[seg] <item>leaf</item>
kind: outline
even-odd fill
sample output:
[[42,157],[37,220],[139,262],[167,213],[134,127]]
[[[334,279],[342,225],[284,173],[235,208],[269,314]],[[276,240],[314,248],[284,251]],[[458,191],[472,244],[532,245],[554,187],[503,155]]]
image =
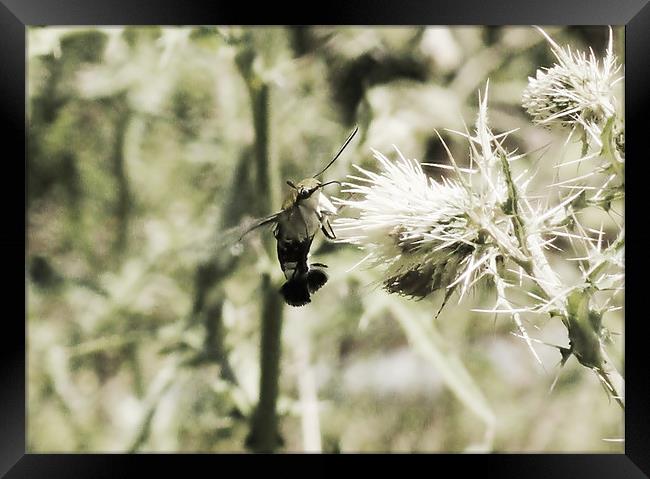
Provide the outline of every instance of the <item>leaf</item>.
[[[428,315],[417,308],[405,306],[404,299],[393,298],[390,302],[380,300],[370,295],[365,299],[370,308],[374,306],[381,305],[393,315],[404,331],[410,344],[416,352],[429,362],[457,398],[487,425],[486,442],[490,444],[481,446],[490,449],[493,428],[496,421],[494,412],[482,392],[461,361],[455,354],[449,351],[444,339],[435,329],[432,322],[432,315]],[[380,308],[372,308],[373,315],[379,314]]]

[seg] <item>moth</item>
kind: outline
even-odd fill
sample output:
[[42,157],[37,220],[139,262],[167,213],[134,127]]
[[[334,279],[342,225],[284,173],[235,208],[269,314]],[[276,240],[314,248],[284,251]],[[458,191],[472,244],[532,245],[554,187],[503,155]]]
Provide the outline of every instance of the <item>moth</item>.
[[295,183],[290,180],[286,182],[291,189],[285,199],[279,212],[256,221],[241,237],[253,230],[265,225],[273,224],[273,233],[277,243],[277,257],[286,281],[279,290],[286,303],[292,306],[302,306],[311,302],[311,295],[326,284],[328,277],[324,269],[328,267],[321,263],[309,263],[308,258],[313,239],[319,230],[329,239],[335,239],[336,236],[329,222],[329,216],[336,214],[336,208],[322,191],[322,188],[339,181],[322,182],[318,179],[338,158],[359,130],[356,126],[332,160],[319,173]]

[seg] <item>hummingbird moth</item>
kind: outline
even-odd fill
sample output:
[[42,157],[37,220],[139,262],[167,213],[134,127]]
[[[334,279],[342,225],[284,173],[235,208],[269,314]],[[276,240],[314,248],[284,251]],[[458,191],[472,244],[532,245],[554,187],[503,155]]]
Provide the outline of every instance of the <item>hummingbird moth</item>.
[[329,280],[324,270],[327,266],[321,263],[309,263],[308,256],[314,237],[319,229],[329,239],[336,239],[335,234],[329,222],[328,216],[336,214],[336,208],[321,190],[327,185],[340,182],[332,181],[323,183],[318,179],[339,157],[358,131],[356,126],[332,160],[318,173],[297,183],[288,180],[287,183],[291,188],[283,203],[280,211],[253,223],[240,238],[249,232],[264,225],[273,224],[273,233],[277,243],[277,257],[286,281],[279,290],[286,303],[292,306],[302,306],[310,303],[312,294],[321,288]]

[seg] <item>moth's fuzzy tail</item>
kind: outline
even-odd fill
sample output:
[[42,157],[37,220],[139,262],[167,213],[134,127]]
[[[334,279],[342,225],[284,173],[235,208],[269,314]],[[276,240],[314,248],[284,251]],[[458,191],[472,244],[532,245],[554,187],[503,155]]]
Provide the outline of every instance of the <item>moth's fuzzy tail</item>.
[[312,268],[306,274],[297,278],[291,279],[284,283],[280,291],[286,303],[292,306],[302,306],[311,302],[311,293],[314,293],[327,283],[328,279],[327,275],[322,269]]
[[306,276],[306,280],[308,287],[310,293],[313,293],[319,289],[326,284],[328,280],[328,276],[324,271],[320,269],[313,268],[308,271]]
[[307,279],[304,275],[303,277],[292,279],[284,283],[280,289],[280,291],[286,303],[292,306],[296,306],[296,307],[305,305],[311,302],[309,288]]

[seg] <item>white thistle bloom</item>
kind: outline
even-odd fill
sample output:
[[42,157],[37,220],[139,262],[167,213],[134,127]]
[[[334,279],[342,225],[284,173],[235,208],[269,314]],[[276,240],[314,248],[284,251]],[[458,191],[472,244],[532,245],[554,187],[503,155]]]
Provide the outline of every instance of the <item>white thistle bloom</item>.
[[556,124],[572,127],[579,125],[601,146],[601,134],[607,121],[616,114],[616,102],[614,94],[614,87],[623,77],[618,75],[621,68],[613,51],[612,28],[605,57],[601,63],[590,48],[588,56],[585,52],[573,52],[569,46],[562,48],[547,35],[543,30],[539,29],[551,45],[557,63],[550,68],[538,69],[535,78],[529,77],[529,83],[523,94],[522,105],[532,117],[534,123],[542,125]]
[[461,170],[454,165],[458,178],[435,180],[427,176],[417,160],[405,158],[396,147],[400,159],[392,161],[378,151],[372,150],[381,170],[378,174],[356,166],[362,177],[349,176],[354,182],[346,183],[343,192],[351,194],[352,199],[334,199],[338,204],[352,210],[356,218],[337,218],[333,225],[341,241],[357,245],[368,252],[363,261],[383,269],[383,286],[388,292],[421,298],[438,289],[447,289],[446,298],[461,284],[461,297],[483,276],[488,273],[488,267],[500,253],[499,246],[487,232],[486,225],[494,230],[500,228],[506,238],[511,236],[511,222],[500,206],[507,198],[506,184],[499,172],[499,154],[495,150],[503,137],[494,137],[487,127],[487,103],[482,101],[475,135],[463,134],[470,142],[473,163],[478,169]]
[[337,200],[341,204],[358,210],[360,218],[340,218],[335,221],[337,234],[346,242],[362,246],[370,252],[368,259],[372,265],[385,265],[384,286],[389,291],[419,297],[423,297],[437,289],[448,285],[455,280],[461,268],[461,263],[466,263],[474,250],[479,236],[478,228],[470,222],[466,213],[471,207],[472,201],[463,187],[455,181],[436,182],[427,177],[417,161],[406,159],[400,155],[400,160],[394,163],[379,152],[372,150],[383,171],[380,175],[356,167],[366,178],[358,178],[358,184],[346,183],[345,192],[364,195],[362,200]]

